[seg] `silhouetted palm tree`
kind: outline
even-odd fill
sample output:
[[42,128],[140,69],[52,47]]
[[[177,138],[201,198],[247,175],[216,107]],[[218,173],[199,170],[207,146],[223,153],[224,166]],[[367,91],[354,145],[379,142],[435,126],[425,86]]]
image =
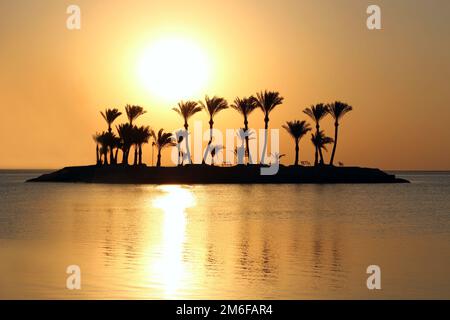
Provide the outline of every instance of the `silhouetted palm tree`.
[[111,127],[114,121],[122,114],[118,109],[114,108],[115,109],[105,109],[105,112],[100,112],[102,116],[107,123],[108,127],[108,132],[112,132],[112,128]]
[[299,159],[299,143],[301,139],[307,132],[311,130],[311,128],[309,124],[304,121],[294,120],[296,121],[289,121],[282,127],[291,135],[295,142],[295,160],[294,165],[298,167]]
[[253,111],[257,108],[254,97],[247,98],[245,97],[241,99],[237,97],[234,101],[234,103],[230,106],[237,111],[243,116],[244,120],[244,126],[243,131],[245,135],[246,151],[246,153],[248,157],[247,163],[252,163],[251,153],[249,147],[248,124],[248,117],[251,113]]
[[105,133],[105,138],[108,144],[108,147],[110,155],[110,164],[116,164],[116,159],[114,153],[115,148],[120,144],[120,138],[119,138],[111,131],[110,133],[109,131]]
[[97,165],[101,165],[102,164],[101,157],[100,148],[101,150],[101,142],[99,138],[100,134],[98,133],[97,133],[92,136],[92,137],[94,141],[96,144],[96,163]]
[[117,140],[118,137],[111,131],[110,133],[109,131],[104,133],[107,145],[110,155],[110,164],[114,164],[115,163],[114,158],[114,150]]
[[335,131],[334,144],[330,161],[330,165],[333,165],[336,150],[338,138],[338,133],[339,121],[346,113],[351,112],[353,108],[349,105],[345,103],[338,101],[337,101],[328,105],[328,113],[334,118],[335,122],[334,121]]
[[[326,136],[325,135],[323,130],[320,131],[315,133],[311,135],[311,140],[316,149],[317,150],[319,150],[319,153],[322,154],[322,149],[326,151],[327,151],[326,145],[334,142],[333,138]],[[317,151],[316,152],[316,158],[317,156]]]
[[109,150],[111,155],[112,153],[112,147],[116,138],[114,134],[110,132],[105,131],[99,134],[98,133],[93,137],[97,144],[101,146],[100,148],[97,148],[97,163],[101,162],[101,154],[103,157],[103,164],[108,165],[108,152]]
[[151,135],[151,130],[149,126],[142,126],[140,127],[135,127],[134,132],[135,136],[134,138],[136,146],[138,150],[138,158],[137,162],[135,159],[135,164],[143,165],[142,164],[142,146],[144,143],[148,143],[149,140],[152,134]]
[[[126,105],[125,108],[128,120],[130,125],[133,126],[133,123],[137,118],[146,113],[146,112],[143,108],[143,107],[136,105]],[[134,146],[134,165],[137,165],[138,161],[138,152],[137,135],[138,135],[137,131],[137,127],[133,127],[132,141],[131,141]]]
[[[320,130],[320,120],[324,118],[327,114],[328,110],[327,106],[322,103],[320,103],[313,106],[309,107],[311,108],[306,108],[302,111],[306,114],[315,122],[316,128],[316,134],[318,137]],[[322,149],[318,148],[316,148],[315,155],[315,165],[319,164],[318,163],[318,157],[317,153],[321,154],[320,155],[320,162],[323,166],[324,163],[322,151]]]
[[188,160],[191,164],[192,163],[191,154],[190,154],[188,138],[189,133],[188,132],[188,122],[189,118],[193,116],[196,113],[201,111],[202,107],[198,105],[198,103],[194,101],[188,101],[184,102],[182,101],[178,103],[177,107],[172,109],[176,112],[183,118],[184,122],[184,127],[186,131],[185,139],[186,143],[186,149]]
[[125,108],[128,120],[130,125],[133,125],[133,121],[137,119],[140,116],[146,113],[146,112],[141,106],[135,105],[126,105]]
[[151,133],[158,151],[157,159],[157,163],[156,166],[159,167],[161,166],[161,153],[162,149],[163,149],[170,146],[174,146],[177,144],[176,143],[172,134],[170,133],[166,133],[165,134],[164,129],[160,129],[157,135],[152,129]]
[[121,124],[118,126],[116,126],[117,131],[121,140],[122,154],[123,152],[122,164],[124,164],[128,165],[128,161],[129,153],[131,147],[134,142],[134,136],[135,132],[134,130],[134,126],[128,123],[124,123],[126,124]]
[[241,146],[235,148],[235,157],[236,155],[238,161],[236,162],[239,164],[244,164],[244,158],[246,154],[250,158],[250,163],[252,163],[250,149],[245,146],[244,143],[245,141],[245,144],[249,145],[249,140],[253,140],[254,139],[252,136],[253,132],[245,132],[245,128],[240,128],[242,129],[237,130],[236,135],[241,143]]
[[175,132],[174,137],[176,142],[177,150],[177,166],[180,166],[181,164],[180,158],[181,160],[182,158],[181,144],[184,138],[185,132],[186,131],[180,130],[179,130]]
[[199,100],[199,104],[204,110],[208,112],[210,118],[209,122],[210,130],[210,137],[207,148],[205,151],[202,161],[203,165],[205,163],[205,159],[212,142],[213,138],[213,136],[214,116],[218,114],[221,111],[228,108],[228,104],[226,100],[226,99],[219,97],[214,96],[213,98],[209,98],[208,96],[205,96],[205,102]]
[[122,145],[120,137],[115,136],[115,138],[113,142],[112,148],[116,150],[115,151],[113,158],[112,164],[117,164],[118,152],[122,147]]
[[265,139],[261,159],[261,164],[264,164],[264,161],[267,148],[268,132],[269,116],[271,111],[275,109],[275,107],[282,104],[284,98],[280,96],[279,92],[267,91],[258,93],[254,102],[258,108],[262,110],[264,114],[265,130]]

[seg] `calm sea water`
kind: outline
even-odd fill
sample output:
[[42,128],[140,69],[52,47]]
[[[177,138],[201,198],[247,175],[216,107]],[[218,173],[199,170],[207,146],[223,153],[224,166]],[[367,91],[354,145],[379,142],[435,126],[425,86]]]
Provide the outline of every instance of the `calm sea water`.
[[[70,299],[75,298],[176,299],[281,299],[450,298],[450,173],[400,173],[401,177],[411,180],[412,184],[390,185],[215,185],[178,186],[59,184],[30,184],[23,181],[40,173],[25,171],[0,171],[0,298]],[[66,267],[77,264],[81,269],[81,290],[66,290]],[[369,291],[366,286],[368,265],[380,265],[382,290]]]

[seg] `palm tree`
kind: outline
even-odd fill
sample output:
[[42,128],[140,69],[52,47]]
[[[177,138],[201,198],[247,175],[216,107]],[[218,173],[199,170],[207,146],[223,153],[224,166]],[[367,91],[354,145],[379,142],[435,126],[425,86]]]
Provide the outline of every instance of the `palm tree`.
[[258,108],[262,110],[264,114],[265,130],[265,138],[261,160],[261,164],[264,164],[264,160],[267,148],[269,116],[271,111],[275,109],[275,107],[282,104],[284,98],[280,96],[279,92],[267,91],[258,93],[254,102]]
[[142,115],[146,113],[146,112],[143,108],[143,107],[136,105],[126,105],[125,108],[128,120],[130,125],[133,125],[133,121],[135,120]]
[[[321,103],[314,105],[309,108],[306,108],[302,111],[306,114],[315,122],[316,128],[316,136],[318,136],[320,131],[320,120],[324,118],[327,114],[328,110],[327,106],[322,103]],[[322,151],[322,149],[318,148],[316,148],[315,153],[315,164],[317,167],[318,163],[318,152],[320,155],[320,162],[323,166],[324,163]]]
[[116,126],[117,131],[119,135],[121,141],[122,153],[123,153],[122,164],[124,164],[128,165],[129,150],[134,142],[134,126],[128,123],[124,123],[126,124],[121,124],[118,126]]
[[115,133],[109,131],[104,133],[108,149],[109,149],[110,159],[110,164],[114,164],[116,163],[114,154],[114,150],[118,144],[118,140],[119,142],[120,140],[115,134]]
[[182,158],[181,144],[184,138],[184,132],[183,130],[179,130],[175,132],[174,137],[176,141],[177,151],[177,166],[180,166],[181,164],[180,158],[181,160]]
[[108,139],[111,144],[108,146],[110,154],[110,163],[114,165],[114,149],[117,137],[112,133],[112,125],[115,120],[122,114],[118,109],[114,108],[115,109],[107,109],[106,108],[104,112],[100,112],[103,118],[106,122],[108,126],[108,133],[114,135],[114,137],[109,136]]
[[134,132],[135,130],[135,139],[136,149],[138,149],[138,160],[135,159],[135,164],[143,165],[142,164],[142,146],[144,143],[148,143],[149,140],[152,134],[151,135],[151,130],[149,126],[142,126],[138,127],[135,127]]
[[114,121],[122,114],[118,109],[114,108],[115,109],[105,109],[105,111],[104,112],[100,112],[102,116],[107,123],[108,127],[108,132],[112,132],[112,128],[111,127]]
[[156,166],[159,167],[161,166],[161,153],[162,149],[163,149],[170,146],[174,146],[177,144],[176,143],[172,134],[170,133],[164,132],[164,129],[160,129],[157,134],[152,129],[151,133],[158,151],[157,159],[157,163]]
[[335,132],[334,143],[331,157],[330,161],[330,165],[333,165],[336,149],[338,137],[338,133],[339,121],[345,114],[353,110],[353,108],[349,105],[345,103],[339,101],[335,101],[327,106],[328,108],[328,113],[332,116],[335,121],[334,124],[335,128]]
[[226,99],[220,97],[214,96],[213,98],[209,98],[206,94],[205,98],[205,102],[201,101],[199,101],[199,105],[206,111],[208,112],[210,118],[209,122],[210,130],[210,137],[207,148],[205,151],[202,162],[202,164],[205,164],[205,159],[212,142],[213,138],[213,134],[214,116],[220,112],[221,111],[228,108],[228,104],[226,100]]
[[99,138],[100,134],[98,133],[97,133],[92,136],[92,137],[94,141],[96,144],[96,163],[97,165],[101,165],[102,164],[101,157],[100,148],[101,150],[101,142]]
[[112,148],[116,150],[115,151],[113,158],[112,164],[117,164],[118,152],[122,147],[122,143],[120,137],[115,136],[115,139],[114,137]]
[[114,149],[116,145],[118,137],[115,134],[115,133],[109,131],[104,133],[105,138],[110,155],[110,164],[114,164]]
[[[248,144],[249,140],[255,139],[252,136],[253,132],[247,133],[245,132],[245,128],[239,128],[241,129],[237,130],[236,135],[241,143],[241,146],[235,148],[234,152],[236,157],[237,157],[237,163],[239,164],[243,164],[245,155],[247,155],[250,157],[250,150],[245,147],[244,142]],[[251,159],[250,159],[250,163],[252,163]]]
[[307,132],[311,130],[311,128],[309,124],[304,121],[294,120],[296,121],[289,121],[282,127],[291,135],[295,142],[295,160],[294,165],[298,167],[299,159],[299,143],[302,138]]
[[[323,130],[320,131],[315,133],[311,135],[311,140],[316,149],[317,150],[322,154],[322,149],[326,151],[327,151],[326,145],[334,142],[333,138],[326,136],[325,135]],[[316,152],[316,159],[317,157],[317,151]]]
[[250,98],[245,97],[241,99],[238,96],[234,101],[234,102],[231,106],[231,108],[235,109],[237,111],[243,116],[244,120],[244,126],[243,130],[245,137],[246,149],[246,153],[248,157],[247,163],[252,163],[252,160],[250,151],[249,147],[248,124],[248,117],[252,111],[254,111],[257,107],[255,103],[255,97],[251,96],[253,97],[248,97]]
[[[115,136],[112,132],[103,131],[101,134],[97,133],[97,134],[93,136],[94,140],[97,144],[97,162],[98,164],[102,162],[101,158],[103,155],[103,164],[108,165],[108,152],[109,150],[111,155],[112,153],[112,146],[114,142]],[[98,145],[100,145],[100,148],[98,148]]]
[[[126,105],[125,108],[128,120],[130,125],[133,126],[133,120],[134,122],[137,118],[146,113],[146,112],[143,108],[143,107],[136,105]],[[134,127],[132,136],[133,142],[132,140],[132,145],[134,145],[134,165],[137,165],[138,157],[138,152],[137,137],[138,133],[137,131],[137,127]]]
[[192,163],[192,161],[189,148],[188,137],[188,122],[189,118],[193,116],[196,113],[201,111],[202,107],[198,105],[198,103],[194,101],[188,101],[184,102],[182,101],[178,103],[177,107],[172,109],[176,112],[183,118],[184,122],[184,126],[186,133],[185,139],[186,143],[186,147],[187,157],[189,162]]

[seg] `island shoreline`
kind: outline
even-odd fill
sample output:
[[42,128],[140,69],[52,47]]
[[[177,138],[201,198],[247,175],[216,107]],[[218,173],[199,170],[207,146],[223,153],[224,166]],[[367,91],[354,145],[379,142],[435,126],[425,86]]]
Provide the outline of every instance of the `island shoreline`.
[[243,165],[224,167],[195,164],[176,167],[149,167],[145,165],[133,166],[116,165],[102,166],[97,165],[68,167],[27,180],[27,182],[50,182],[83,183],[132,184],[323,184],[400,183],[409,183],[409,181],[375,168],[347,167],[321,166],[314,167],[294,166],[284,166],[280,165],[278,173],[274,175],[260,175],[261,165]]

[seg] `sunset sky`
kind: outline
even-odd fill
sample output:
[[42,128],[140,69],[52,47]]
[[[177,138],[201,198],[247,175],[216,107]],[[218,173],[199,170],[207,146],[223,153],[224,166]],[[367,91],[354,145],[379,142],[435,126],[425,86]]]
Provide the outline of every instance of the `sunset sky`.
[[[223,96],[231,103],[236,96],[248,96],[264,89],[279,91],[286,101],[271,114],[270,128],[280,128],[286,120],[307,119],[301,110],[315,103],[340,100],[355,107],[342,121],[336,160],[346,164],[394,169],[450,170],[450,10],[450,1],[315,0],[189,1],[129,0],[125,1],[79,0],[66,1],[4,0],[0,2],[0,109],[0,168],[58,168],[63,166],[95,163],[95,145],[91,136],[97,131],[106,130],[106,126],[98,111],[114,107],[122,109],[126,103],[142,105],[148,112],[137,123],[171,131],[182,126],[182,120],[171,109],[179,98],[189,94],[189,99],[200,100],[205,94]],[[170,51],[186,50],[179,69],[190,73],[189,78],[184,74],[176,79],[164,79],[163,70],[168,67],[166,55]],[[234,110],[225,110],[216,117],[216,124],[219,129],[242,127],[242,118]],[[368,30],[366,26],[368,4],[378,4],[382,11],[382,30]],[[81,9],[81,30],[66,29],[66,7],[76,3]],[[283,163],[292,164],[294,147],[291,138],[281,129],[281,153],[286,153]],[[300,144],[300,160],[313,161],[314,153],[308,134]],[[249,118],[251,128],[263,128],[263,115],[258,109]],[[322,124],[328,135],[333,136],[333,121],[327,117]],[[207,129],[207,115],[203,113],[193,117],[191,123],[199,119]],[[151,146],[145,145],[144,162],[151,163]],[[158,68],[159,74],[147,75],[146,69]],[[169,164],[169,156],[166,152],[163,164]],[[173,82],[173,91],[163,83]],[[184,55],[173,52],[175,58]],[[126,120],[124,115],[116,123]]]

